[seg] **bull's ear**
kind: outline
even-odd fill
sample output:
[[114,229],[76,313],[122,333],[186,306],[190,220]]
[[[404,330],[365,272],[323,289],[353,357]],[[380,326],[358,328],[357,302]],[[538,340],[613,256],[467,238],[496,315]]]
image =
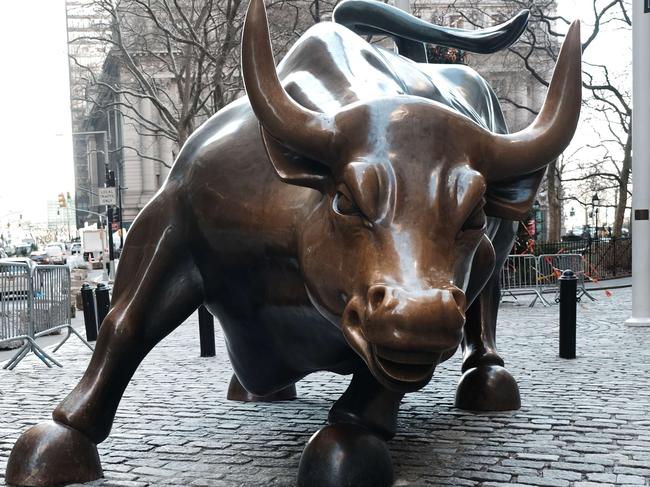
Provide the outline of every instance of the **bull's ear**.
[[524,176],[518,176],[512,179],[495,182],[491,182],[488,186],[486,192],[486,202],[485,211],[486,215],[515,221],[524,219],[532,206],[545,172],[547,168],[542,169]]
[[326,191],[331,180],[331,172],[328,166],[300,154],[290,149],[284,145],[267,132],[264,128],[261,128],[262,136],[266,151],[271,163],[281,180],[287,183],[299,186],[309,187],[322,192]]

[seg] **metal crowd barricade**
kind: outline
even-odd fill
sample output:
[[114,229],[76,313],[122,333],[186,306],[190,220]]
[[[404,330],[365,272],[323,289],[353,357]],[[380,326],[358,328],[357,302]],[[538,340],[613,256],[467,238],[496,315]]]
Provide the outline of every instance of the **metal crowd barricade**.
[[22,343],[15,355],[2,368],[11,370],[31,351],[48,367],[61,364],[44,351],[36,342],[36,338],[62,330],[66,330],[66,336],[57,344],[52,353],[56,352],[73,333],[93,351],[93,347],[71,326],[70,271],[67,266],[38,266],[32,267],[27,263],[0,263],[0,344]]
[[538,273],[537,268],[537,258],[531,254],[520,254],[518,255],[509,255],[502,269],[500,282],[501,290],[501,300],[507,295],[512,296],[516,301],[518,295],[528,295],[532,293],[536,294],[535,300],[530,304],[531,308],[539,297],[541,303],[546,303],[537,286]]
[[[507,296],[511,296],[516,300],[519,295],[534,295],[534,299],[528,306],[533,307],[538,300],[546,307],[557,301],[559,290],[559,278],[564,270],[569,269],[573,270],[578,279],[578,299],[585,295],[594,302],[594,297],[589,294],[585,285],[585,262],[583,256],[579,254],[570,254],[544,254],[537,257],[531,254],[509,255],[501,271],[500,285],[501,289],[501,299]],[[554,293],[553,299],[549,300],[546,295]]]
[[577,286],[579,294],[578,299],[585,295],[594,302],[595,298],[589,294],[585,286],[585,275],[584,260],[582,255],[566,253],[567,254],[543,254],[538,256],[537,269],[538,269],[537,288],[537,295],[531,306],[534,304],[538,297],[542,303],[546,305],[550,304],[543,294],[554,294],[553,302],[558,302],[559,286],[559,278],[564,270],[569,269],[573,270],[578,279]]

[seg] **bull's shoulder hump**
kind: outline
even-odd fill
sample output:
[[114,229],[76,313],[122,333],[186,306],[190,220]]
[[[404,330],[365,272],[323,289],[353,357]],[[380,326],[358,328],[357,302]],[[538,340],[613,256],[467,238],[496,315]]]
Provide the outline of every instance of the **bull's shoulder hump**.
[[488,130],[499,133],[507,133],[507,128],[498,99],[491,87],[484,77],[469,66],[457,64],[418,64],[419,68],[428,76],[444,98],[446,104],[474,120]]
[[257,129],[250,130],[251,126],[257,127],[257,123],[247,97],[242,96],[224,107],[199,126],[190,136],[181,149],[175,161],[170,174],[171,179],[185,177],[190,166],[198,163],[216,152],[223,150],[225,146],[236,144],[241,140],[252,138],[261,145],[261,140]]
[[278,66],[278,74],[284,86],[292,97],[309,108],[321,111],[335,110],[353,102],[377,97],[404,94],[404,87],[391,65],[377,49],[346,27],[330,22],[322,22],[308,29],[293,46]]

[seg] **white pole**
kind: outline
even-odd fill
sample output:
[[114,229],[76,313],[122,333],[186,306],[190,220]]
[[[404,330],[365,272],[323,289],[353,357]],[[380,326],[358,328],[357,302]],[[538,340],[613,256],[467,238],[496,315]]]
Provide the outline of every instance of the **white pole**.
[[650,0],[635,0],[633,4],[633,171],[632,226],[632,315],[625,323],[630,326],[650,326],[650,153],[650,94]]

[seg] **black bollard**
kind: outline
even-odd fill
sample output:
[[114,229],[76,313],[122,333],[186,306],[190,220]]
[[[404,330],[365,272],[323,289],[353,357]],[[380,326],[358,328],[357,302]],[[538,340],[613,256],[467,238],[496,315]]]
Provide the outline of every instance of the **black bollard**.
[[200,353],[200,357],[213,357],[216,355],[215,348],[214,323],[214,316],[209,312],[205,306],[201,305],[198,310],[199,316]]
[[109,288],[105,284],[101,283],[97,285],[95,292],[95,296],[97,309],[97,317],[98,329],[100,328],[105,318],[108,313],[110,307],[110,303]]
[[572,359],[576,358],[576,315],[577,293],[577,278],[572,270],[569,269],[564,271],[559,279],[560,291],[559,302],[560,300],[560,330],[559,345],[561,358]]
[[87,342],[94,341],[97,339],[97,325],[93,292],[92,288],[88,284],[84,283],[81,288],[82,303]]

